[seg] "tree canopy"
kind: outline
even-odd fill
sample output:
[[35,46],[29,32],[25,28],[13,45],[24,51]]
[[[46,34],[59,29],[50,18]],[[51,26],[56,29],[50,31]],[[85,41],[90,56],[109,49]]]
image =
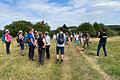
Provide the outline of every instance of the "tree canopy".
[[27,29],[30,27],[32,27],[36,30],[44,32],[45,31],[49,31],[50,33],[50,26],[46,23],[43,22],[45,21],[39,22],[38,22],[35,24],[30,23],[32,22],[26,21],[20,20],[22,21],[15,21],[10,24],[5,26],[4,29],[9,29],[13,37],[15,37],[20,29],[21,30],[24,32],[27,32]]
[[[102,29],[100,28],[105,28],[109,36],[113,36],[118,34],[120,30],[117,29],[120,29],[120,28],[118,25],[117,28],[113,28],[115,27],[114,25],[110,26],[109,24],[109,26],[105,26],[105,25],[101,23],[95,22],[92,24],[88,22],[84,22],[86,23],[83,23],[78,26],[67,26],[66,24],[62,24],[64,25],[62,26],[64,30],[65,34],[66,32],[70,34],[70,33],[83,32],[88,32],[92,37],[96,37],[98,32]],[[4,29],[9,29],[13,37],[15,37],[20,29],[21,30],[24,32],[27,32],[27,30],[29,27],[33,27],[35,30],[43,32],[48,31],[50,34],[51,37],[55,32],[55,34],[59,32],[60,28],[60,26],[56,28],[58,29],[54,30],[51,30],[51,28],[48,23],[47,23],[43,21],[38,22],[34,24],[29,21],[20,20],[18,21],[13,21],[12,23],[5,26]],[[1,35],[2,34],[5,32],[3,30],[0,30],[0,37]]]

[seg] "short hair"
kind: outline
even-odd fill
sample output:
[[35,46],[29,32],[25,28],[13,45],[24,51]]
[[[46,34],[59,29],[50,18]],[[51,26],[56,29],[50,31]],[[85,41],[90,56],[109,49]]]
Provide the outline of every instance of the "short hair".
[[104,28],[102,28],[102,31],[106,32],[106,29]]
[[28,32],[32,30],[34,28],[30,27],[28,28]]
[[63,27],[60,27],[60,30],[63,31]]
[[43,34],[43,32],[39,32],[39,36],[42,36]]

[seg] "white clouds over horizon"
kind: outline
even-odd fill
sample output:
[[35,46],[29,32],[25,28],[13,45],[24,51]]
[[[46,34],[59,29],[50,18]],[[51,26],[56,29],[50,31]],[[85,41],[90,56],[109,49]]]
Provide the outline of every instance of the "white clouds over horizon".
[[44,21],[51,25],[51,29],[56,29],[58,25],[59,26],[62,26],[64,23],[68,25],[78,25],[83,22],[101,22],[107,24],[119,24],[120,20],[120,13],[119,15],[120,9],[120,1],[118,0],[69,0],[65,3],[59,3],[59,1],[55,0],[50,2],[50,0],[1,0],[0,3],[0,11],[1,9],[0,16],[0,29],[3,29],[4,26],[12,22],[12,21],[19,20],[26,20],[30,21],[34,23],[42,20],[46,20]]

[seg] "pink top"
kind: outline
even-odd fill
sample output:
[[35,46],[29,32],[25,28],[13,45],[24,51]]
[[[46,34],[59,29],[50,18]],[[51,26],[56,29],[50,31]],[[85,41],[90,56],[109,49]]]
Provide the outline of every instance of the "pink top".
[[12,40],[12,38],[9,33],[6,33],[5,35],[5,39],[7,42],[11,42]]

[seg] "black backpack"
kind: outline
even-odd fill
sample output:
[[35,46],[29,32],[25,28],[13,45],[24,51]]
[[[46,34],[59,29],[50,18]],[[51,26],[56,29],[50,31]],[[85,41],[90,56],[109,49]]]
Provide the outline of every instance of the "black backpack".
[[61,34],[59,33],[57,40],[58,44],[63,44],[64,42],[64,34],[63,33]]

